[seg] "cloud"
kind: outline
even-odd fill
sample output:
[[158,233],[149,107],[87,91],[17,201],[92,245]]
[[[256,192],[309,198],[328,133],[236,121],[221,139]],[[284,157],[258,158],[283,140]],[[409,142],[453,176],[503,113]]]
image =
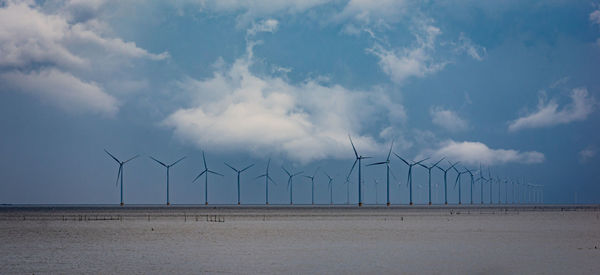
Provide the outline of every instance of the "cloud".
[[[53,8],[46,8],[27,2],[3,2],[0,6],[0,67],[3,78],[10,89],[34,94],[66,110],[78,110],[75,112],[86,112],[81,108],[90,108],[90,112],[114,115],[117,111],[119,105],[114,97],[108,95],[94,79],[99,73],[108,71],[108,76],[119,70],[119,65],[134,58],[154,60],[162,60],[170,57],[167,52],[155,54],[139,47],[133,42],[127,42],[117,37],[105,37],[100,29],[107,28],[103,23],[93,18],[96,10],[102,5],[103,1],[84,2],[76,0],[49,3]],[[124,83],[129,83],[120,73],[116,78],[120,78]],[[88,11],[86,16],[73,14]],[[74,20],[74,15],[83,21]],[[43,88],[48,84],[48,90]],[[82,16],[88,18],[83,20]]]
[[68,73],[62,72],[56,69],[45,69],[38,72],[32,72],[28,74],[20,72],[9,72],[0,74],[0,81],[10,89],[16,89],[37,96],[44,101],[61,108],[69,112],[80,113],[97,113],[109,116],[114,116],[118,110],[118,103],[115,98],[107,94],[96,83],[89,83],[81,80]]
[[476,60],[481,61],[483,60],[487,53],[486,48],[476,44],[472,42],[470,38],[468,38],[465,34],[461,32],[459,36],[458,43],[456,43],[456,47],[455,50],[459,52],[463,52],[467,54]]
[[438,106],[431,108],[430,109],[430,114],[432,118],[432,122],[437,125],[449,131],[454,132],[464,131],[464,130],[468,129],[468,122],[461,118],[453,111],[444,109]]
[[266,19],[268,20],[264,20],[260,21],[257,25],[255,22],[251,28],[247,30],[247,35],[252,36],[250,35],[254,35],[259,32],[270,32],[272,33],[276,31],[278,27],[278,21],[274,19]]
[[547,127],[578,121],[585,120],[593,111],[596,103],[594,98],[588,95],[588,92],[586,88],[577,88],[572,90],[571,95],[572,103],[559,110],[559,105],[553,99],[546,103],[543,97],[540,97],[537,111],[515,120],[509,123],[508,130],[512,132],[528,128],[538,128]]
[[402,84],[407,78],[414,77],[423,77],[428,74],[436,72],[442,69],[446,63],[438,63],[433,59],[432,54],[435,49],[435,41],[437,36],[441,34],[440,29],[425,22],[421,22],[417,28],[418,32],[415,34],[416,38],[416,42],[414,46],[410,47],[389,50],[377,43],[371,48],[366,50],[379,58],[379,66],[391,79],[394,83]]
[[579,157],[579,161],[582,163],[585,163],[596,156],[597,152],[597,148],[594,146],[588,146],[588,147],[582,150],[578,153]]
[[426,150],[417,157],[430,156],[435,159],[438,159],[444,157],[451,161],[459,161],[465,165],[477,165],[482,163],[488,165],[492,165],[510,163],[516,163],[531,164],[540,163],[545,160],[544,154],[535,151],[521,152],[515,150],[499,149],[492,149],[480,142],[472,142],[468,141],[458,142],[452,140],[448,140],[440,143],[438,148]]
[[365,24],[381,24],[385,22],[393,23],[402,20],[401,15],[405,14],[407,3],[403,0],[385,0],[379,1],[357,0],[350,0],[344,7],[342,11],[332,18],[336,21],[341,21],[350,19]]
[[217,70],[210,79],[198,80],[188,78],[177,84],[192,94],[194,99],[187,108],[178,109],[166,118],[163,123],[166,127],[172,128],[176,136],[201,148],[215,150],[239,150],[259,156],[275,153],[294,161],[305,163],[314,160],[329,158],[352,158],[347,135],[351,134],[360,153],[379,152],[383,147],[375,139],[369,136],[360,135],[361,131],[379,121],[384,119],[387,124],[400,123],[406,118],[403,106],[394,102],[382,91],[353,91],[338,85],[327,86],[310,79],[298,84],[291,84],[279,77],[261,76],[252,73],[249,69],[252,63],[250,51],[245,58],[239,58],[227,69]]

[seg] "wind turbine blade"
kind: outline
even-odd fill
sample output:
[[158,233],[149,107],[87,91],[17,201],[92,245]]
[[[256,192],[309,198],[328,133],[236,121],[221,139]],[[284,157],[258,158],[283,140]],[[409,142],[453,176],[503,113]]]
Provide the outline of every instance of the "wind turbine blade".
[[317,173],[320,168],[321,167],[317,167],[314,172],[313,175],[313,179],[315,177]]
[[356,159],[349,173],[348,173],[346,181],[348,181],[349,178],[352,173],[355,166],[358,161],[358,159]]
[[224,162],[224,164],[236,172],[239,172],[237,169],[228,164],[229,163]]
[[118,186],[118,183],[122,173],[122,167],[120,164],[117,177],[116,182],[116,186]]
[[129,159],[122,163],[126,163],[134,159],[139,157],[140,155],[139,154]]
[[292,177],[299,175],[303,173],[303,171],[299,172],[298,172],[292,175]]
[[461,161],[457,162],[451,165],[452,166],[448,169],[454,168],[452,167],[456,167],[454,166],[460,163],[460,162]]
[[[426,169],[430,169],[430,168],[426,166],[421,163],[416,163],[416,164],[425,168]],[[434,166],[430,167],[433,168],[433,167]]]
[[393,147],[394,141],[393,139],[388,153],[386,161],[387,160],[389,163],[391,154]]
[[265,174],[261,175],[258,176],[254,178],[256,179],[259,179],[260,178],[268,176]]
[[314,177],[304,175],[303,177],[311,179]]
[[192,182],[194,182],[205,173],[208,171],[206,170],[205,170],[199,174]]
[[414,165],[415,164],[419,164],[424,161],[430,159],[429,157],[424,159],[423,159],[413,164]]
[[205,157],[205,154],[203,150],[202,154],[204,166],[207,171],[207,165]]
[[359,156],[356,149],[350,136],[349,134],[348,136],[350,141],[354,152],[355,153],[355,157],[358,158],[359,158]]
[[387,162],[379,162],[375,163],[372,163],[365,166],[372,166],[376,165],[387,164]]
[[167,165],[162,162],[151,156],[148,157],[155,161],[161,165],[165,167],[167,167]]
[[271,158],[268,159],[267,168],[266,168],[268,171],[270,164]]
[[398,179],[392,171],[390,168],[390,173],[395,180],[398,181]]
[[214,171],[208,170],[206,171],[213,174],[219,175],[224,177],[224,175]]
[[450,167],[452,168],[458,173],[460,173],[456,167],[454,166]]
[[458,183],[459,177],[460,179],[461,174],[459,173],[456,178],[454,186],[454,188],[455,190]]
[[240,171],[241,172],[243,172],[250,168],[254,166],[254,164],[252,164],[248,166]]
[[103,150],[117,162],[120,163],[120,161],[118,159],[105,149]]
[[287,175],[291,177],[292,176],[290,172],[286,169],[284,169],[286,168],[282,166],[282,168],[286,173]]
[[439,163],[445,159],[445,157],[442,158],[437,162],[432,166],[437,166]]
[[187,157],[185,156],[181,158],[170,165],[171,166],[173,166],[181,161]]
[[407,161],[394,152],[395,157],[396,156],[406,164],[406,165],[410,165]]
[[269,180],[273,183],[277,185],[277,183],[269,176],[267,176],[268,180]]

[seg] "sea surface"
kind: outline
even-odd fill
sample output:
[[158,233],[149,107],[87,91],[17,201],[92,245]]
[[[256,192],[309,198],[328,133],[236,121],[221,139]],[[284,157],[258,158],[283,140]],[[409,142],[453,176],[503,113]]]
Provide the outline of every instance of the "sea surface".
[[288,273],[315,274],[374,274],[378,273],[431,274],[600,274],[600,205],[566,206],[445,206],[384,207],[274,206],[270,207],[248,206],[124,206],[0,206],[0,274],[81,273],[163,274],[168,273],[196,274],[203,273],[263,274]]

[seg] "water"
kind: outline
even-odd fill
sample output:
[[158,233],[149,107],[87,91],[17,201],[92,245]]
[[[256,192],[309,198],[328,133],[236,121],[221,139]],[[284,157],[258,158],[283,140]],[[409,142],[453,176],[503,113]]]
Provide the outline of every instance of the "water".
[[600,264],[600,222],[598,209],[568,209],[577,211],[562,211],[558,208],[537,209],[513,208],[428,207],[414,208],[322,208],[300,207],[247,208],[139,207],[122,209],[114,207],[82,207],[72,208],[0,209],[0,273],[239,273],[345,273],[506,274],[510,273],[531,274],[596,274]]

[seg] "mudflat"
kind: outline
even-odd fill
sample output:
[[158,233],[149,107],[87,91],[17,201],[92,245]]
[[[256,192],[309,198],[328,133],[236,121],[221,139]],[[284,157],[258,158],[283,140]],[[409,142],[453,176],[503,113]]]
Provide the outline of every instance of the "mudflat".
[[88,206],[0,207],[0,273],[222,273],[389,273],[432,274],[597,274],[600,269],[600,207],[596,205],[582,206],[472,206],[354,207],[304,206],[290,207],[274,206],[270,207],[226,206],[211,207],[177,206],[166,207],[150,206],[116,207]]

